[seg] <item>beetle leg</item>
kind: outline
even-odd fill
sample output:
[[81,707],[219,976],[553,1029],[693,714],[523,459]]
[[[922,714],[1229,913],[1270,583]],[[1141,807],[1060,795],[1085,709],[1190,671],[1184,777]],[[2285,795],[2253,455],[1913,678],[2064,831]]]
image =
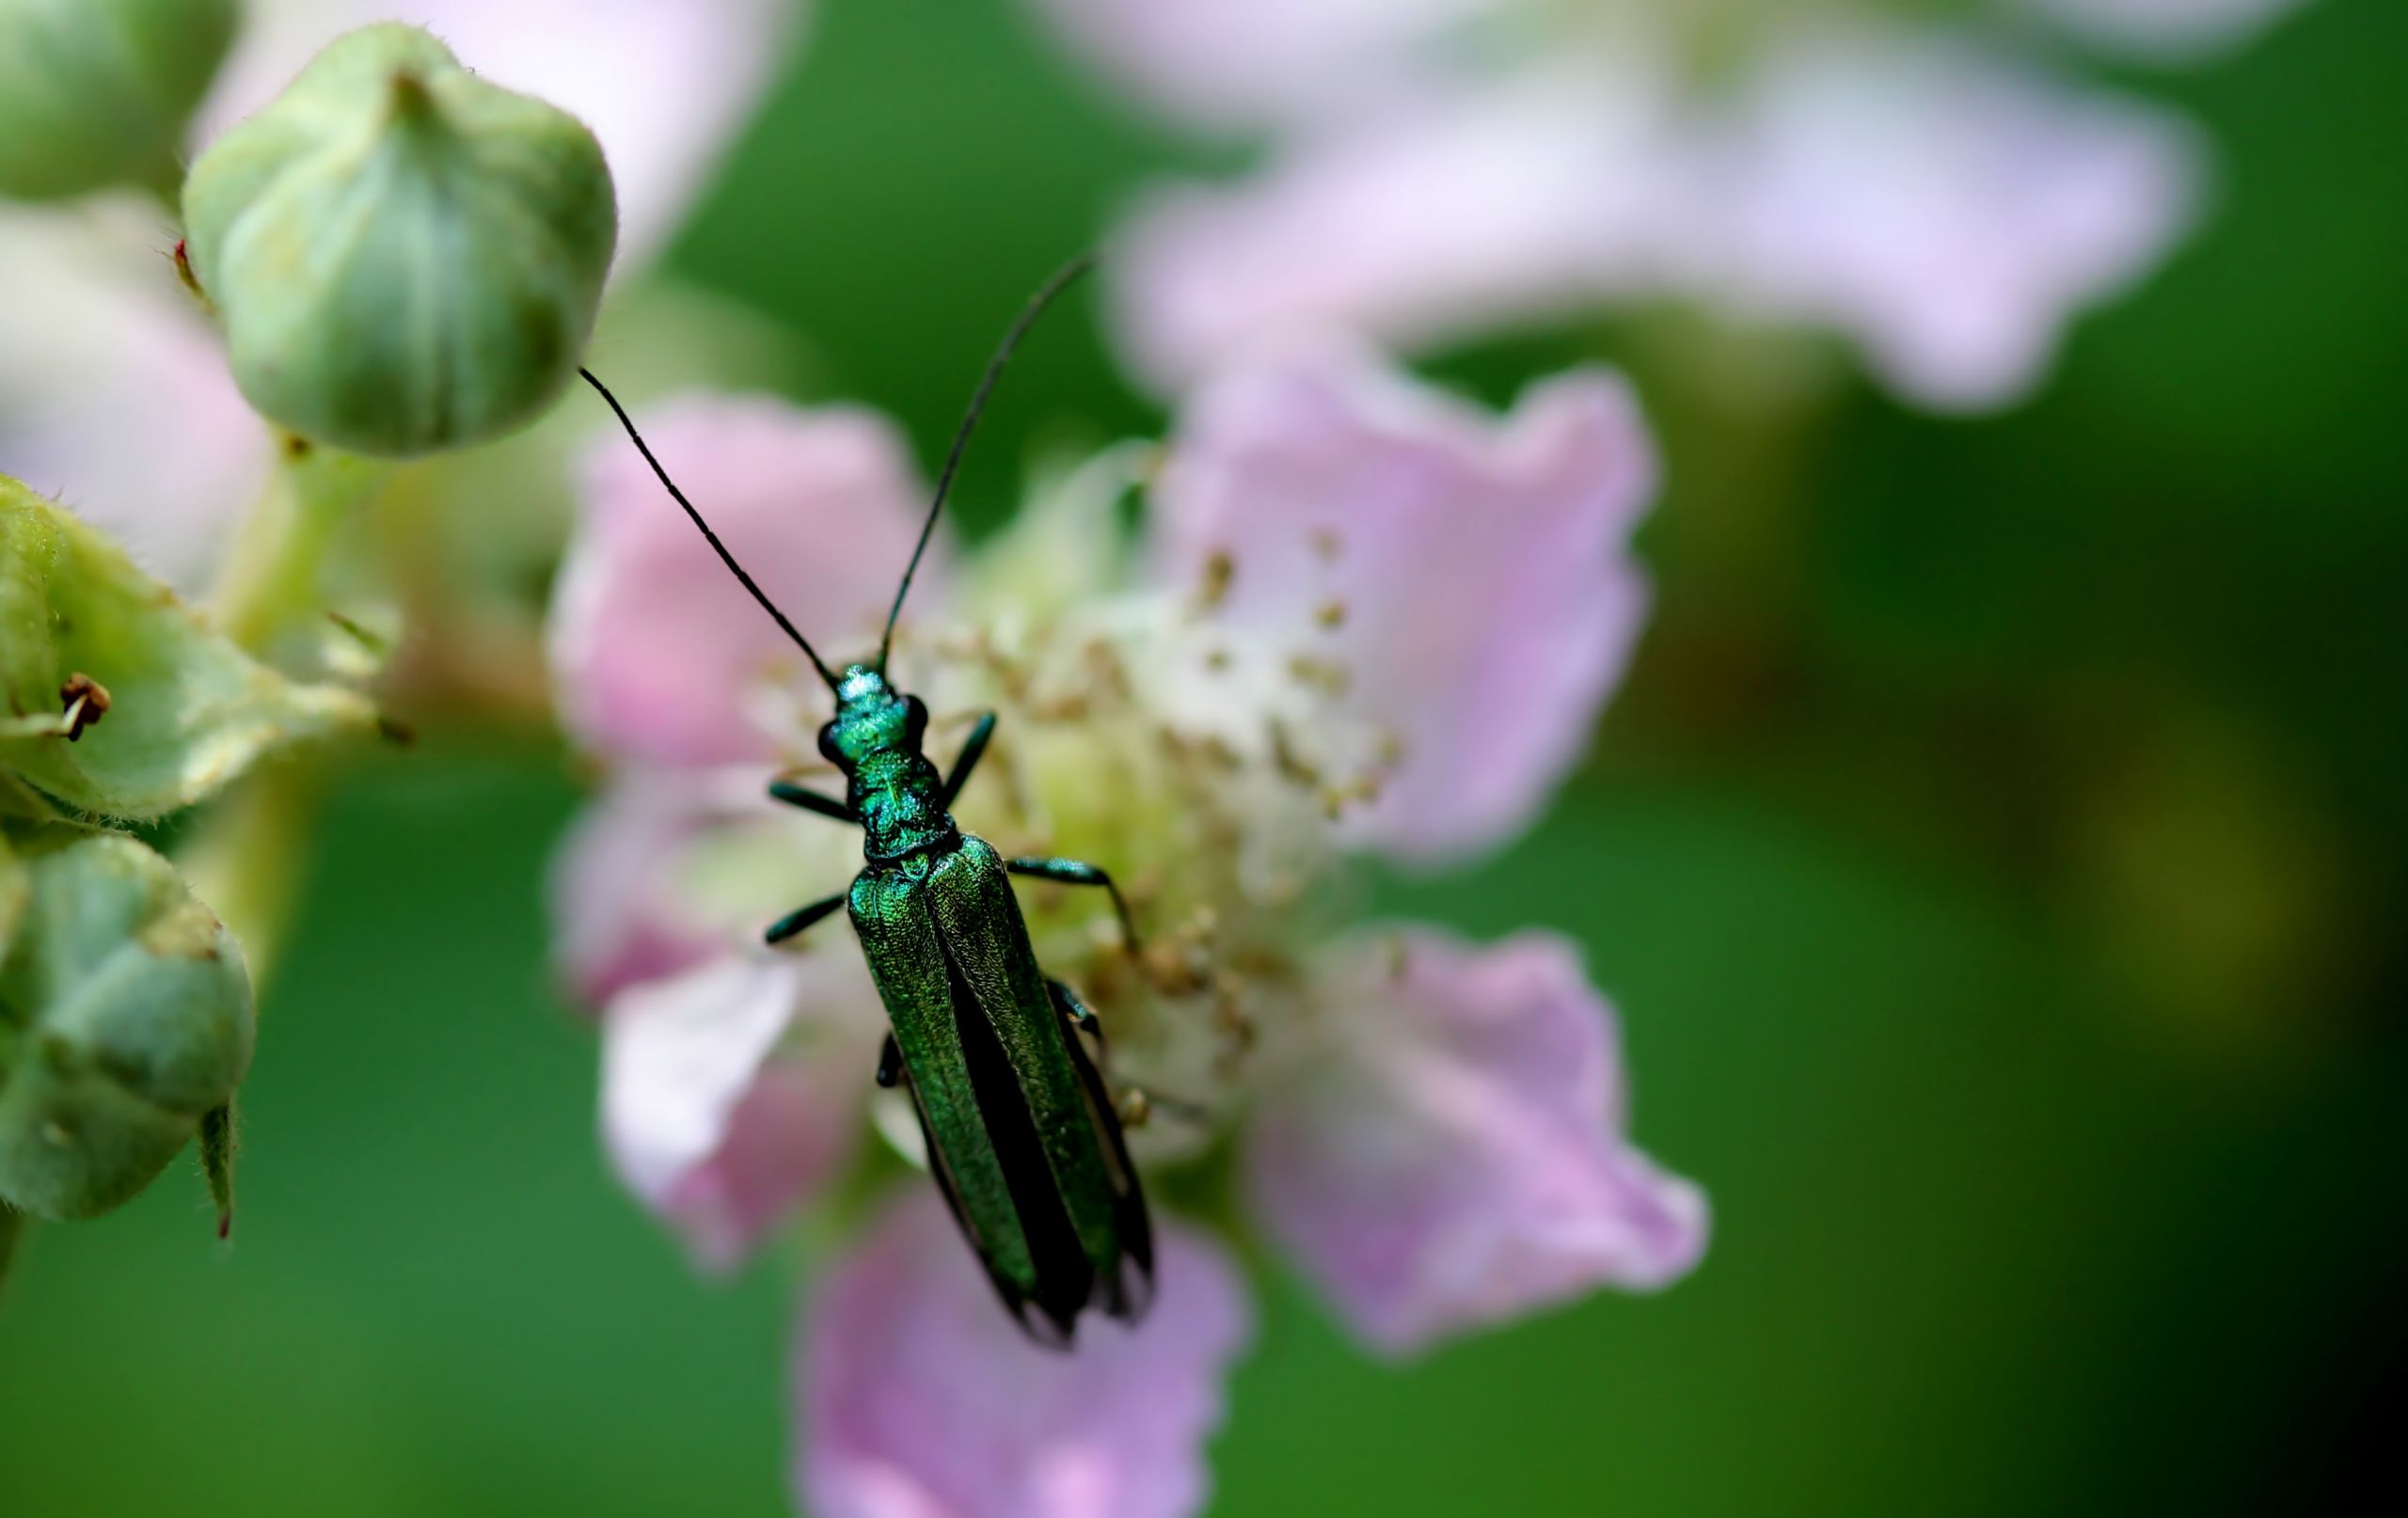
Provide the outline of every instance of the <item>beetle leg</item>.
[[1116,883],[1101,867],[1077,861],[1058,858],[1023,857],[1006,862],[1008,872],[1067,885],[1098,886],[1108,892],[1121,927],[1125,948],[1133,958],[1140,957],[1143,949],[1130,909]]
[[875,1079],[876,1084],[882,1089],[894,1089],[898,1083],[903,1074],[903,1058],[895,1037],[890,1033],[884,1038]]
[[768,793],[773,799],[846,823],[855,823],[859,820],[848,804],[791,782],[781,780],[769,783]]
[[997,722],[996,714],[990,710],[982,714],[970,735],[944,783],[941,803],[944,810],[950,811],[958,795],[965,785],[990,743]]
[[848,899],[848,893],[841,893],[801,908],[778,921],[766,931],[764,937],[766,942],[774,945],[792,939],[846,905]]

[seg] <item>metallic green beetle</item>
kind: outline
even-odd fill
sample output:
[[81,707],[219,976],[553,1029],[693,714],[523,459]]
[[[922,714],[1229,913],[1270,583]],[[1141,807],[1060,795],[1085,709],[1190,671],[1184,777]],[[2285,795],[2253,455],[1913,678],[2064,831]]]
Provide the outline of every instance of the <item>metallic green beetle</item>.
[[922,751],[928,712],[919,697],[896,690],[884,673],[895,625],[968,440],[995,381],[1031,323],[1092,261],[1082,258],[1055,274],[1029,303],[989,364],[954,441],[915,550],[897,591],[875,664],[855,664],[836,675],[735,560],[662,467],[614,397],[588,372],[583,377],[603,396],[658,478],[733,573],[803,652],[836,696],[835,717],[819,732],[819,751],[848,777],[842,800],[782,780],[769,786],[772,798],[863,829],[865,864],[848,891],[799,909],[766,932],[778,944],[847,907],[892,1023],[876,1079],[882,1085],[908,1084],[927,1143],[930,1171],[1005,1305],[1034,1339],[1066,1349],[1087,1307],[1133,1323],[1150,1301],[1154,1259],[1149,1217],[1111,1098],[1085,1040],[1102,1047],[1096,1019],[1068,986],[1042,973],[1008,878],[1016,874],[1107,891],[1133,955],[1137,941],[1127,904],[1102,869],[1067,859],[1004,859],[986,841],[958,830],[949,811],[993,734],[994,714],[982,716],[949,774],[942,774]]

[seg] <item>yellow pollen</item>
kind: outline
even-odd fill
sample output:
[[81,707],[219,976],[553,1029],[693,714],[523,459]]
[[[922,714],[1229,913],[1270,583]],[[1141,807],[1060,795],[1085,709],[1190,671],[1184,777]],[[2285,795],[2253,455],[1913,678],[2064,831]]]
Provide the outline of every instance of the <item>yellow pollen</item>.
[[1285,724],[1274,719],[1269,729],[1275,765],[1282,778],[1301,787],[1317,790],[1322,783],[1319,771],[1296,752]]
[[1209,613],[1218,609],[1226,600],[1234,577],[1236,567],[1233,556],[1226,549],[1216,549],[1207,557],[1196,596],[1195,609],[1198,613]]
[[1345,665],[1306,654],[1299,654],[1290,657],[1287,672],[1299,684],[1329,699],[1341,699],[1352,688],[1352,672]]

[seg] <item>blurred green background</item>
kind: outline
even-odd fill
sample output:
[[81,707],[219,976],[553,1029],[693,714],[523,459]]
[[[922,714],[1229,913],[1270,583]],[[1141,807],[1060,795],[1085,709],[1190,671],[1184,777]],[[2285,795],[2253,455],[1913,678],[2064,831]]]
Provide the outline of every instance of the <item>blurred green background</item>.
[[[1660,1299],[1601,1298],[1394,1371],[1355,1355],[1293,1286],[1273,1279],[1215,1456],[1223,1513],[2237,1511],[2369,1507],[2363,1481],[2406,1497],[2394,1450],[2402,1335],[2402,861],[2408,861],[2408,6],[2321,0],[2233,63],[2145,85],[2195,113],[2221,148],[2214,220],[2144,293],[2081,326],[2053,386],[2009,417],[1939,422],[1848,384],[1808,405],[1728,378],[1712,335],[1678,312],[1452,356],[1435,371],[1493,398],[1568,357],[1602,352],[1631,369],[1666,439],[1671,484],[1642,543],[1657,567],[1661,611],[1588,767],[1536,833],[1472,875],[1386,885],[1389,905],[1489,935],[1541,922],[1577,936],[1624,1012],[1641,1143],[1713,1192],[1719,1233],[1703,1272]],[[595,1047],[548,991],[538,880],[578,792],[560,752],[464,733],[380,759],[337,796],[249,1085],[240,1247],[216,1249],[198,1181],[177,1174],[107,1222],[38,1233],[0,1310],[0,1515],[784,1513],[789,1261],[705,1286],[607,1176],[594,1136]],[[1005,311],[1175,147],[1072,78],[1000,0],[943,8],[837,2],[673,257],[674,271],[775,315],[811,344],[814,387],[891,409],[933,455]],[[1078,316],[1032,348],[990,423],[964,496],[974,524],[1006,511],[1033,440],[1156,425]]]

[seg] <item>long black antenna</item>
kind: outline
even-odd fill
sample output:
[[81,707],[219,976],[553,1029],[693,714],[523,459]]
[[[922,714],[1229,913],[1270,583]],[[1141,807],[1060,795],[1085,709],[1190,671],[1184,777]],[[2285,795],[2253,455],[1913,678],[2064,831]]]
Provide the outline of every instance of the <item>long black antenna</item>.
[[1090,252],[1073,259],[1054,273],[1025,305],[989,362],[954,438],[913,553],[903,576],[882,634],[877,667],[881,674],[885,671],[895,624],[968,443],[1000,375],[1029,329],[1059,294],[1095,265],[1096,255]]
[[618,400],[591,371],[580,368],[578,373],[609,405],[643,458],[675,502],[682,508],[726,567],[784,633],[802,651],[832,691],[840,683],[809,642],[738,562],[699,512],[670,477]]

